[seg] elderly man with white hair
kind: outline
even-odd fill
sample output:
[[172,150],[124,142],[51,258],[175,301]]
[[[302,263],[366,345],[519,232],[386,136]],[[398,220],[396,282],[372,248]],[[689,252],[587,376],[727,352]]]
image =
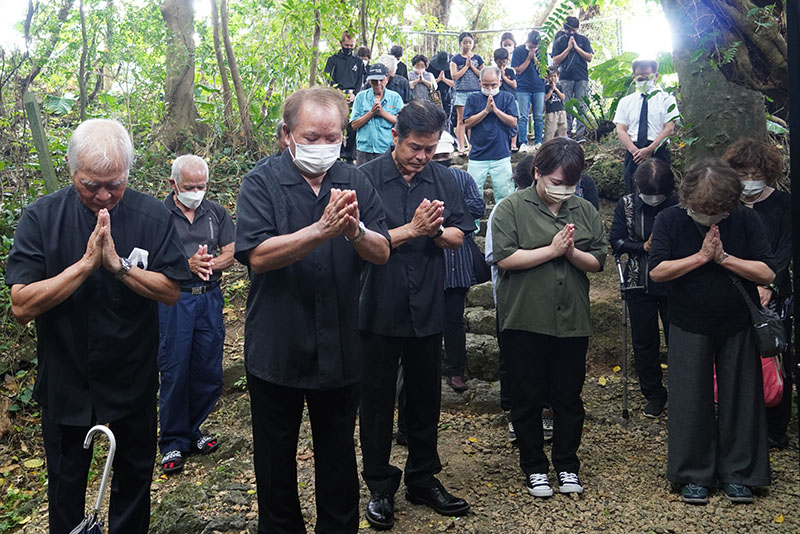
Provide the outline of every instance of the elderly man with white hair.
[[412,97],[409,81],[405,77],[397,75],[398,59],[391,55],[384,55],[379,58],[378,63],[382,64],[386,67],[388,75],[388,80],[386,84],[386,88],[397,93],[401,96],[404,104],[408,104],[411,101]]
[[209,454],[220,445],[216,438],[202,435],[200,427],[215,406],[222,389],[222,359],[225,330],[222,312],[224,301],[219,285],[222,272],[233,264],[235,229],[231,217],[223,206],[206,198],[209,173],[207,163],[196,155],[183,155],[174,160],[170,180],[172,190],[163,202],[171,214],[171,223],[175,226],[193,278],[181,286],[179,302],[173,306],[159,305],[160,337],[158,361],[161,378],[160,403],[160,434],[159,445],[162,455],[161,467],[165,473],[179,472],[183,467],[185,454]]
[[495,66],[488,66],[481,70],[480,78],[481,92],[472,94],[468,97],[464,110],[464,125],[471,130],[471,145],[468,170],[475,180],[479,190],[483,191],[487,175],[491,176],[495,203],[499,203],[504,198],[514,191],[510,154],[510,140],[516,134],[518,115],[516,101],[510,92],[500,91],[501,77],[500,70]]
[[86,486],[92,455],[82,444],[89,427],[107,423],[115,434],[117,445],[111,489],[109,520],[110,532],[146,533],[149,527],[152,468],[155,460],[158,329],[158,302],[173,304],[178,300],[180,284],[191,276],[169,213],[157,199],[126,188],[134,151],[127,131],[115,120],[93,119],[80,124],[69,141],[67,159],[73,185],[34,201],[24,210],[7,263],[5,283],[11,287],[12,314],[21,324],[36,319],[38,366],[34,396],[42,408],[42,430],[48,469],[49,531],[55,534],[68,533],[83,520]]

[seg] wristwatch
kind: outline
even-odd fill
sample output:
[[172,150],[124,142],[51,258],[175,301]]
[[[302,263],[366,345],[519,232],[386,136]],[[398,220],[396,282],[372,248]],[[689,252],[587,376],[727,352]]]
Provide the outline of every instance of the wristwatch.
[[363,239],[366,233],[366,227],[363,222],[364,221],[359,221],[358,225],[359,231],[358,235],[354,238],[352,239],[348,239],[345,235],[345,240],[352,243],[356,243]]
[[436,239],[442,236],[445,230],[445,226],[441,225],[436,233],[432,238],[432,239]]
[[120,257],[120,262],[121,266],[119,270],[115,274],[115,278],[120,280],[129,273],[132,267],[132,262],[126,258]]
[[723,253],[719,261],[716,263],[721,264],[729,257],[729,254],[726,252],[723,252]]

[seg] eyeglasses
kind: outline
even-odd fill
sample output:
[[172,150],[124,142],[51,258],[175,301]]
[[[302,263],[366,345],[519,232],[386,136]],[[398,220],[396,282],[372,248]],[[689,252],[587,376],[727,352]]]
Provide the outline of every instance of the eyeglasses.
[[746,172],[742,171],[738,171],[737,173],[740,179],[744,180],[748,180],[759,181],[765,179],[760,171]]

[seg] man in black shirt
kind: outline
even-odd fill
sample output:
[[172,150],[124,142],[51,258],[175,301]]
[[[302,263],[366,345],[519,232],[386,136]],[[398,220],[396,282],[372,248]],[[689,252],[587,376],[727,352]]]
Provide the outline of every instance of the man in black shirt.
[[408,73],[407,66],[400,60],[403,54],[403,50],[402,46],[398,45],[393,45],[390,49],[389,53],[397,59],[396,75],[408,79]]
[[150,485],[155,458],[158,327],[157,301],[172,305],[178,300],[178,284],[191,276],[168,211],[157,199],[126,188],[134,150],[125,128],[117,121],[94,119],[80,124],[69,141],[67,159],[73,185],[35,201],[25,209],[15,234],[15,242],[8,259],[5,283],[11,287],[12,314],[21,324],[36,319],[39,367],[34,394],[42,409],[42,429],[48,469],[49,528],[52,533],[69,533],[84,517],[86,485],[92,454],[83,448],[84,437],[93,424],[109,424],[117,439],[108,524],[112,532],[148,533],[150,511]]
[[293,93],[285,102],[283,117],[290,143],[283,155],[254,168],[243,180],[237,203],[236,259],[250,267],[251,283],[245,328],[245,363],[252,410],[254,458],[259,508],[259,532],[306,532],[297,491],[296,449],[304,402],[308,407],[314,439],[316,482],[317,532],[357,533],[359,488],[353,437],[359,397],[360,354],[357,333],[361,264],[385,264],[390,254],[389,235],[379,197],[365,175],[354,167],[336,162],[342,131],[349,115],[344,101],[335,91],[318,86]]
[[408,104],[412,98],[410,86],[406,77],[396,75],[398,61],[393,55],[384,55],[379,58],[378,63],[382,64],[387,68],[388,76],[388,80],[386,86],[387,89],[397,92],[403,100],[404,104]]
[[442,333],[444,326],[444,257],[441,250],[461,247],[464,233],[475,229],[453,176],[446,167],[431,163],[445,119],[443,111],[429,101],[414,100],[400,111],[393,133],[395,149],[361,167],[383,200],[393,251],[387,265],[367,264],[363,272],[359,320],[363,357],[360,431],[363,459],[363,477],[372,494],[366,510],[366,519],[375,529],[390,529],[394,523],[394,495],[399,487],[402,471],[389,463],[398,363],[402,361],[406,394],[405,412],[409,451],[405,470],[406,498],[412,502],[430,506],[439,513],[450,516],[466,515],[470,507],[464,500],[449,494],[434,476],[442,470],[437,449],[437,430],[440,410]]
[[[361,59],[354,54],[355,39],[349,32],[345,31],[340,39],[341,50],[327,59],[324,71],[330,78],[330,84],[335,88],[345,93],[348,105],[352,106],[355,96],[361,89],[365,75],[365,66]],[[355,157],[355,134],[347,124],[345,138],[341,153],[342,158],[351,162]]]
[[[585,110],[584,97],[588,96],[588,63],[592,61],[594,53],[588,38],[578,33],[580,25],[579,19],[570,16],[566,18],[563,27],[564,33],[554,41],[552,51],[553,65],[559,67],[560,73],[560,83],[567,100],[576,99],[580,108]],[[571,135],[573,122],[577,123],[575,137],[581,143],[585,137],[585,126],[579,121],[573,121],[572,115],[567,114],[567,133]]]

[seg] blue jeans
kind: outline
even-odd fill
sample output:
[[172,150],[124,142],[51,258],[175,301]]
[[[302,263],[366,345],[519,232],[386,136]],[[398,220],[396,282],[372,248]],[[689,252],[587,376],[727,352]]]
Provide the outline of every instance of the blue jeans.
[[519,114],[518,123],[518,141],[519,145],[528,144],[528,116],[531,105],[533,106],[534,140],[534,144],[541,143],[543,137],[544,92],[527,92],[518,90],[516,96]]
[[[562,87],[567,101],[575,99],[580,109],[586,111],[586,106],[583,98],[589,95],[588,88],[588,80],[560,80],[559,83]],[[576,123],[575,139],[580,140],[584,139],[586,129],[584,124],[573,117],[571,114],[567,113],[567,134],[569,135],[572,131],[573,122]]]

